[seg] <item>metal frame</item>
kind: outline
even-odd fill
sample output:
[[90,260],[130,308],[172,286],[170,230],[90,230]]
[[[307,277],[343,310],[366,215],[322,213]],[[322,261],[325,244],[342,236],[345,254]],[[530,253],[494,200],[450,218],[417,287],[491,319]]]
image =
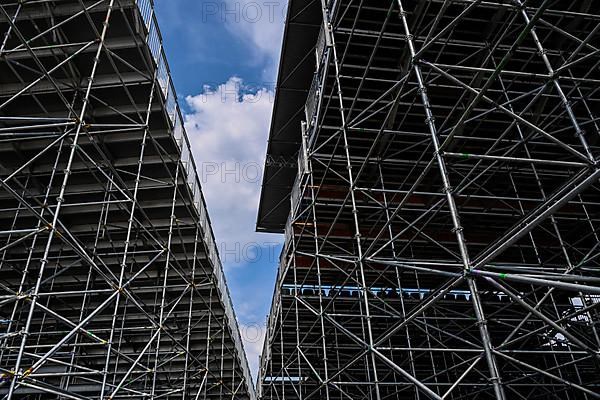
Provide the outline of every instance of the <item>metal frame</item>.
[[166,58],[152,0],[0,1],[0,251],[0,399],[116,399],[120,398],[157,399],[255,399],[254,389],[196,170]]
[[[279,74],[286,87],[305,87],[306,103],[295,115],[297,127],[297,172],[290,195],[290,210],[259,376],[259,397],[265,399],[510,399],[600,399],[600,338],[598,330],[600,295],[599,233],[600,211],[600,131],[598,119],[600,108],[600,15],[590,2],[442,0],[420,1],[321,0],[320,33],[311,51],[317,64],[312,81]],[[266,211],[259,218],[259,227],[275,227],[282,223]],[[284,37],[284,59],[296,45],[291,35]],[[310,8],[309,2],[290,1],[290,9]],[[266,178],[263,201],[273,194]],[[288,26],[297,16],[288,14]]]

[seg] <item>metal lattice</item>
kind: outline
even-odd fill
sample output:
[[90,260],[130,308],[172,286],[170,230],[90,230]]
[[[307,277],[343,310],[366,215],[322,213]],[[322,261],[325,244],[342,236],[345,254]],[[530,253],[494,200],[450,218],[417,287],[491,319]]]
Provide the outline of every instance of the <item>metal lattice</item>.
[[254,392],[227,288],[165,55],[151,0],[5,1],[0,1],[0,268],[0,398],[5,399],[203,399],[207,398],[254,399]]
[[[315,2],[290,0],[268,156],[277,157],[300,155],[295,179],[285,168],[267,165],[257,228],[269,231],[284,231],[286,235],[260,369],[259,394],[262,399],[600,399],[600,338],[598,333],[600,293],[600,172],[598,160],[600,156],[600,14],[596,3],[589,1],[368,0],[338,0]],[[285,223],[282,187],[291,187],[290,215]]]

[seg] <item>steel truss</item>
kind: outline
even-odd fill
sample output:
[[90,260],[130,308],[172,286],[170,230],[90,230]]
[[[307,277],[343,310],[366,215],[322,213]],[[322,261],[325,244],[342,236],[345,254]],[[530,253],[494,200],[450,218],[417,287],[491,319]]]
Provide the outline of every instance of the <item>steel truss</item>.
[[245,357],[190,148],[164,52],[151,0],[55,0],[5,1],[0,1],[0,384],[1,399],[156,399],[255,398]]
[[[280,188],[291,185],[290,210],[259,377],[259,397],[266,399],[600,399],[600,338],[599,334],[600,256],[600,146],[600,11],[589,1],[552,1],[406,0],[324,0],[318,4],[300,0],[290,0],[268,155],[272,158],[299,155],[294,183],[285,181],[286,171],[267,164],[258,229],[276,231],[285,220],[276,218]],[[315,75],[302,75],[307,61]],[[298,92],[304,93],[305,102],[293,103]],[[296,33],[297,25],[303,25],[304,36]]]

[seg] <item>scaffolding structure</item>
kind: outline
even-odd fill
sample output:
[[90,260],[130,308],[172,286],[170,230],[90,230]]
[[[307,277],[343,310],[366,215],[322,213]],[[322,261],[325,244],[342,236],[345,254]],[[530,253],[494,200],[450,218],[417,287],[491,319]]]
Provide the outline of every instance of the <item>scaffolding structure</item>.
[[261,363],[257,392],[262,399],[600,399],[600,167],[600,9],[591,1],[509,0],[394,0],[387,2],[371,0],[290,0],[288,10],[257,225],[259,231],[286,232]]
[[0,9],[0,399],[14,399],[255,399],[255,394],[192,155],[163,48],[152,0],[1,0]]

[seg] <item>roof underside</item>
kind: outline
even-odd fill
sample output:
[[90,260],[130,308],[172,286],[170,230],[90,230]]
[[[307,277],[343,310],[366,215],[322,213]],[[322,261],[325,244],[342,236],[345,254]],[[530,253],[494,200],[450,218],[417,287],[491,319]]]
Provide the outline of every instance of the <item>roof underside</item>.
[[268,232],[282,232],[290,209],[289,196],[297,170],[296,157],[300,142],[300,125],[304,117],[304,108],[309,86],[315,71],[314,50],[322,19],[320,1],[298,1],[290,0],[284,33],[275,99],[268,143],[257,222],[257,230]]

